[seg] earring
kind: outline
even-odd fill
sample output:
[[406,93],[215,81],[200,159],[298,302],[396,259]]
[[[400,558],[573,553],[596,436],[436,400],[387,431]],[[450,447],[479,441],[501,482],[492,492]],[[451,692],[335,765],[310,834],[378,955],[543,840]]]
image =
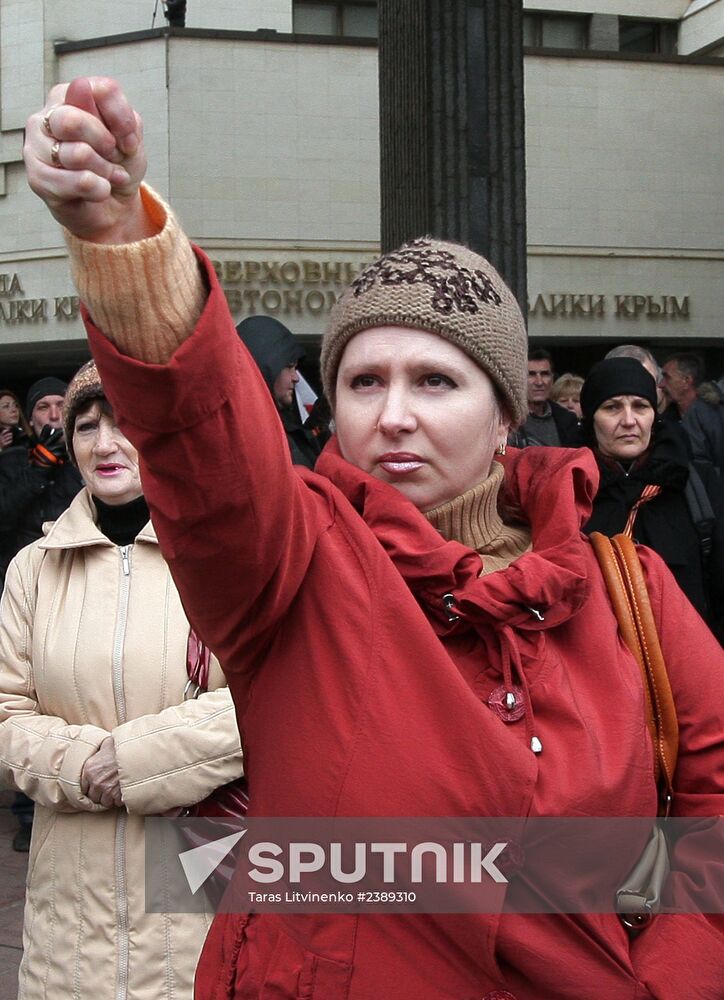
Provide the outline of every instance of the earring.
[[497,455],[504,456],[506,453],[506,442],[502,441],[497,447],[495,453]]

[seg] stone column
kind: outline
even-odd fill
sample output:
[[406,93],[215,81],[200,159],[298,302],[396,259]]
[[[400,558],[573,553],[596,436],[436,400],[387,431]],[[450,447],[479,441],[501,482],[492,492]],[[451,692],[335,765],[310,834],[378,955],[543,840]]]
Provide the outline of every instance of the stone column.
[[381,233],[383,250],[393,249],[405,240],[426,233],[463,242],[492,260],[526,310],[526,216],[522,29],[522,0],[379,0],[379,22],[381,181]]

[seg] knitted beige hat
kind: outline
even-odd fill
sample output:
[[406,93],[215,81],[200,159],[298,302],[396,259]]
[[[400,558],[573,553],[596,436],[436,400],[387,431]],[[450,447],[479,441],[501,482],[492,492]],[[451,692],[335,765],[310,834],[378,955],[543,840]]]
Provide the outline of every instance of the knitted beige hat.
[[66,447],[71,458],[75,464],[75,458],[72,445],[74,429],[77,417],[81,409],[89,400],[105,398],[105,392],[95,362],[91,360],[83,365],[73,377],[68,387],[64,400],[63,419]]
[[351,283],[334,308],[322,343],[321,370],[325,394],[334,407],[337,370],[346,344],[359,331],[378,326],[402,326],[436,333],[464,351],[490,376],[505,400],[514,424],[520,424],[527,416],[527,336],[523,318],[516,300],[497,272],[486,259],[464,246],[423,236],[374,261]]

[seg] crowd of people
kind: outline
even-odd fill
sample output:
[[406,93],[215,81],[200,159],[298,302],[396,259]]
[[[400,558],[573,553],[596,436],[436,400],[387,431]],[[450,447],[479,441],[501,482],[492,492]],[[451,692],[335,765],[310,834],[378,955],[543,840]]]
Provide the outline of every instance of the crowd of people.
[[632,343],[615,347],[583,377],[569,372],[555,379],[552,354],[539,348],[528,354],[528,416],[519,429],[508,436],[511,444],[521,447],[548,445],[590,448],[595,456],[600,478],[591,515],[582,530],[612,536],[621,532],[658,552],[685,593],[720,641],[724,644],[724,494],[721,481],[724,426],[724,395],[718,382],[705,382],[703,364],[697,356],[686,351],[670,355],[661,368],[650,350]]
[[[724,405],[701,393],[688,355],[678,354],[663,365],[638,347],[619,347],[584,376],[556,376],[549,352],[528,349],[525,325],[515,298],[487,259],[460,245],[422,236],[369,265],[341,296],[322,339],[321,378],[335,433],[294,409],[300,350],[286,327],[262,316],[234,325],[209,260],[188,241],[169,206],[147,185],[140,119],[115,81],[92,77],[57,87],[26,129],[25,157],[30,185],[64,228],[94,358],[66,385],[46,378],[28,393],[29,429],[0,455],[8,558],[0,616],[0,778],[36,802],[19,992],[22,1000],[70,996],[341,1000],[442,1000],[449,997],[515,1000],[720,998],[724,972],[724,934],[719,918],[701,913],[660,915],[632,941],[616,914],[217,914],[207,937],[201,917],[144,913],[142,898],[143,817],[192,807],[245,770],[251,815],[424,817],[657,816],[658,800],[641,678],[618,624],[587,532],[624,533],[637,540],[679,719],[679,750],[671,815],[703,818],[724,813],[724,660],[721,624],[722,530],[716,424]],[[11,520],[10,499],[22,482],[46,526]],[[209,678],[196,698],[186,698],[191,660],[210,653]],[[48,514],[56,485],[63,502]]]

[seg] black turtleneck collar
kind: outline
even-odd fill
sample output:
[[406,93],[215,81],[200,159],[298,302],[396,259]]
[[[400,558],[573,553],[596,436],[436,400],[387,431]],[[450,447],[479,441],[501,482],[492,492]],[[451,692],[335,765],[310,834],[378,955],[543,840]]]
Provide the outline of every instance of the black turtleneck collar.
[[127,503],[118,505],[109,505],[92,494],[92,499],[97,512],[97,524],[100,531],[116,545],[122,546],[133,543],[136,537],[149,520],[149,511],[143,495]]

